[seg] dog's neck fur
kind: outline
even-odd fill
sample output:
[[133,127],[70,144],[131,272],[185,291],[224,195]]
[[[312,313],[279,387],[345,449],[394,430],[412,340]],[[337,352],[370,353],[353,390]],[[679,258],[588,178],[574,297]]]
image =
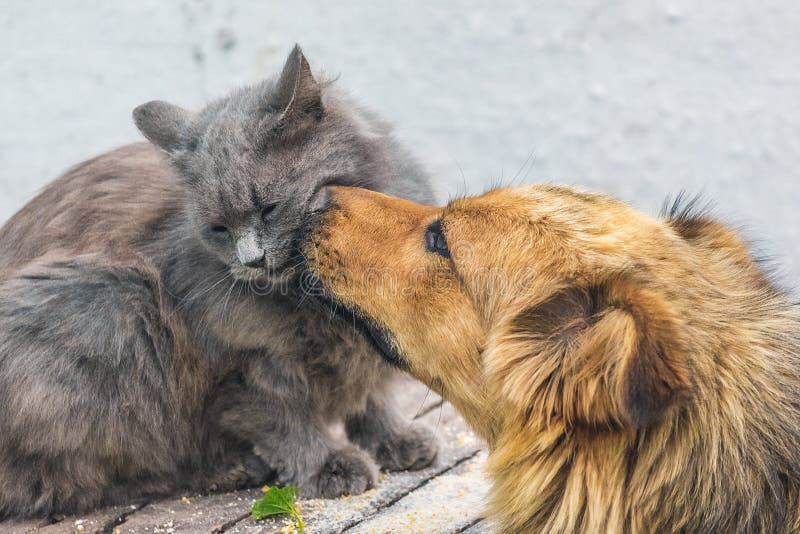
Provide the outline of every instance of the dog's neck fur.
[[800,527],[800,451],[797,446],[800,426],[800,400],[791,396],[797,389],[800,319],[792,305],[776,294],[771,301],[755,308],[752,299],[727,309],[748,309],[754,311],[748,322],[730,321],[726,328],[749,330],[750,345],[746,346],[725,343],[726,333],[719,330],[721,321],[698,319],[696,338],[698,343],[715,343],[716,373],[705,375],[699,365],[694,387],[707,390],[690,403],[670,409],[659,423],[642,429],[579,427],[555,418],[544,424],[519,416],[519,410],[499,410],[514,415],[503,422],[497,440],[491,441],[488,469],[495,482],[490,514],[499,519],[503,532],[796,532]]
[[[490,447],[495,443],[497,434],[503,415],[499,407],[493,408],[491,402],[491,395],[485,387],[477,386],[470,374],[475,369],[470,366],[452,365],[451,373],[446,382],[428,374],[424,370],[413,369],[411,373],[428,386],[435,392],[450,402],[463,417],[480,438],[486,441]],[[479,351],[475,349],[455,357],[453,361],[468,362],[478,362],[481,358]]]

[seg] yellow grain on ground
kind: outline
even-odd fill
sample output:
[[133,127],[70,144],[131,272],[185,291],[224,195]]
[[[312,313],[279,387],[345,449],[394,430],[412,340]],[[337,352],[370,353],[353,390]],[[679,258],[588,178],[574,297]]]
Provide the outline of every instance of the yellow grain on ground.
[[489,483],[482,470],[485,460],[485,452],[466,463],[457,473],[440,475],[421,488],[402,499],[376,517],[358,525],[358,534],[410,534],[447,532],[457,525],[467,525],[476,519],[483,508]]

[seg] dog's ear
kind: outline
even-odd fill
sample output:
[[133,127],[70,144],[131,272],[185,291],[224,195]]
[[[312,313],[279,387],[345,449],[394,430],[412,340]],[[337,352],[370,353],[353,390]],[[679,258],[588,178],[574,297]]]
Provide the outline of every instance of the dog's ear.
[[685,349],[681,334],[680,319],[664,298],[625,276],[618,276],[588,287],[566,287],[515,317],[505,335],[500,336],[494,352],[487,360],[487,367],[506,397],[531,418],[562,418],[567,424],[596,426],[621,425],[640,429],[655,421],[688,391],[690,382]]

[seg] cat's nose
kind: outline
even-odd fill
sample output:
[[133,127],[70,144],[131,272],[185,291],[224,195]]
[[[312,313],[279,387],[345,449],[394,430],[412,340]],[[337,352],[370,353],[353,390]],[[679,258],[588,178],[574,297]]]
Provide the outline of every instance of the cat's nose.
[[244,234],[237,240],[236,247],[237,257],[242,265],[253,268],[262,267],[265,265],[265,250],[259,244],[255,233],[251,231]]

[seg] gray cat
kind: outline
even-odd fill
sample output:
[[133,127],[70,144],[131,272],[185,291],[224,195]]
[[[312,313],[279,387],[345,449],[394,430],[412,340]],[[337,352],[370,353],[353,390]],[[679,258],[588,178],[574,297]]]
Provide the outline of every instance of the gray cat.
[[[295,239],[322,202],[324,185],[357,185],[424,202],[433,198],[426,178],[376,117],[355,106],[328,84],[316,82],[300,49],[294,47],[279,78],[237,91],[195,114],[162,102],[149,102],[133,111],[136,125],[153,144],[129,145],[81,164],[51,184],[0,230],[0,516],[26,516],[73,512],[185,490],[225,490],[271,482],[298,485],[305,496],[333,497],[363,492],[376,482],[376,463],[388,470],[423,468],[434,460],[437,448],[432,431],[399,415],[387,391],[395,373],[350,326],[304,298],[294,269],[300,261]],[[343,420],[346,437],[330,428]]]

